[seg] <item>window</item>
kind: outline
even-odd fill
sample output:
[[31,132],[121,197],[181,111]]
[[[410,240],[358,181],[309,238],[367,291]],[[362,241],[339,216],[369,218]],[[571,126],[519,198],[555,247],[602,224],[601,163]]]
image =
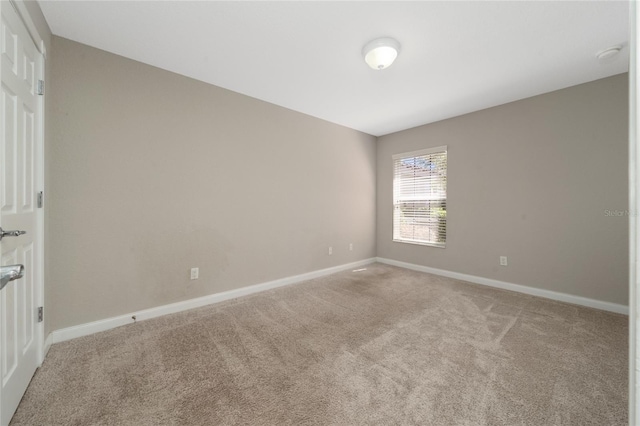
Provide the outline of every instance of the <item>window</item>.
[[393,241],[435,246],[444,248],[446,241],[446,195],[447,173],[447,146],[393,155],[394,173],[393,198],[394,205],[393,222]]

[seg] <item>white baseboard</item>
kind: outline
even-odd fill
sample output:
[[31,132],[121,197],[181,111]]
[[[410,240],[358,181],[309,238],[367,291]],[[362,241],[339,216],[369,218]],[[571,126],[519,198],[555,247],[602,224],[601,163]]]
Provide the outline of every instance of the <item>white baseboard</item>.
[[579,305],[613,312],[628,315],[629,311],[628,306],[586,298],[578,296],[475,276],[383,258],[371,258],[360,261],[267,282],[192,299],[130,313],[54,331],[46,338],[43,350],[45,356],[52,344],[108,330],[131,323],[200,307],[284,286],[303,282],[312,279],[377,262],[447,277],[474,283]]
[[554,291],[525,286],[466,274],[419,265],[378,257],[376,261],[382,263],[409,269],[433,274],[493,287],[531,295],[554,300],[603,310],[628,315],[629,313],[629,307],[624,305],[601,301]]
[[46,337],[43,348],[42,358],[41,363],[45,359],[47,354],[53,343],[53,337],[54,339],[53,333],[51,333]]
[[[264,291],[309,280],[342,271],[363,266],[375,262],[375,257],[364,260],[289,277],[223,292],[143,310],[105,319],[57,330],[50,334],[47,340],[56,343],[108,330],[137,321],[149,319],[200,307]],[[134,315],[137,320],[132,320]]]

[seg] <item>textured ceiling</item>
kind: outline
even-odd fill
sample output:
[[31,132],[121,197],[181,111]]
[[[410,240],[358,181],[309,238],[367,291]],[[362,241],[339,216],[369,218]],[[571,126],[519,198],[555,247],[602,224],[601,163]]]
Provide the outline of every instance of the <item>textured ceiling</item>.
[[[628,1],[560,2],[521,1],[507,2],[306,2],[74,1],[39,1],[54,34],[374,135],[382,135],[628,71]],[[383,71],[372,71],[362,59],[361,49],[370,39],[390,35],[401,43],[401,52],[395,64]],[[595,53],[616,44],[624,46],[622,52],[607,63],[598,62]]]

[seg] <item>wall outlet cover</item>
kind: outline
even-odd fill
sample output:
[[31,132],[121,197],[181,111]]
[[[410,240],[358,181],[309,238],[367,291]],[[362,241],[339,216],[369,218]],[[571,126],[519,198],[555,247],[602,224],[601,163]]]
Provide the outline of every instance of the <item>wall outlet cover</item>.
[[198,279],[199,277],[199,268],[191,268],[190,273],[190,279],[193,280]]

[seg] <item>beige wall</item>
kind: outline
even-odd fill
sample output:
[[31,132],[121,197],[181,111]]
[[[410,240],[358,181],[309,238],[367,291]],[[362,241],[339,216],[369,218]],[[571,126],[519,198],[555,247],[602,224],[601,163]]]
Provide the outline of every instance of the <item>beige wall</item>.
[[[604,211],[625,211],[628,207],[627,158],[628,136],[627,73],[385,136],[378,139],[377,154],[377,256],[386,258],[621,304],[628,304],[628,217],[609,217]],[[392,154],[448,144],[448,199],[447,248],[443,249],[392,242]],[[509,266],[499,266],[499,255],[508,255]]]
[[[56,99],[52,115],[49,194],[50,225],[48,234],[50,267],[48,276],[52,330],[148,308],[334,266],[375,256],[375,137],[54,36],[52,67],[53,77],[49,95]],[[200,267],[200,280],[189,281],[189,268]],[[333,246],[333,256],[328,256],[328,246]],[[348,251],[349,242],[354,244],[354,251]]]
[[[377,256],[622,304],[627,304],[627,217],[608,217],[604,210],[627,210],[627,75],[621,75],[378,138],[373,137],[54,36],[49,66],[53,73],[48,95],[56,104],[48,116],[48,249],[46,300],[50,315],[49,331],[130,312]],[[391,154],[447,144],[449,148],[448,242],[446,250],[391,242]],[[200,268],[201,279],[190,282],[187,271],[194,265]],[[509,256],[509,267],[497,266],[500,254]],[[328,245],[334,246],[334,256],[327,256]]]

